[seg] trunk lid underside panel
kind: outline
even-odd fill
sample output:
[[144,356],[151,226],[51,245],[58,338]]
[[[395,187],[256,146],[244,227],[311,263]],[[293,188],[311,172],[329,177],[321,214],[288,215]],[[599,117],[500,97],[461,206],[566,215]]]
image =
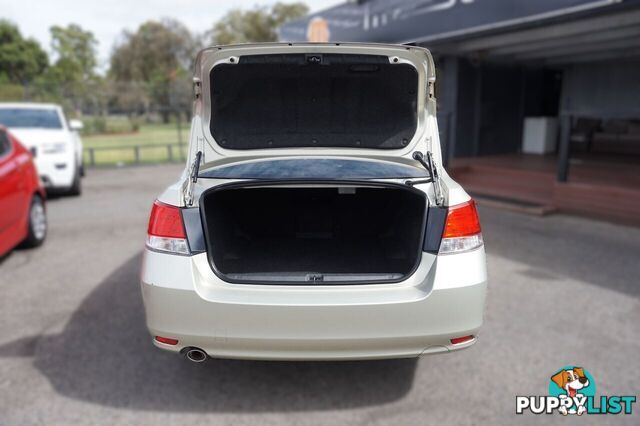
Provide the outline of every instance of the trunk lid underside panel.
[[412,65],[403,63],[393,64],[387,56],[342,54],[283,54],[279,55],[256,55],[242,56],[237,63],[217,65],[210,73],[211,103],[210,132],[221,148],[237,150],[282,148],[329,147],[387,149],[400,149],[406,147],[416,132],[418,73]]

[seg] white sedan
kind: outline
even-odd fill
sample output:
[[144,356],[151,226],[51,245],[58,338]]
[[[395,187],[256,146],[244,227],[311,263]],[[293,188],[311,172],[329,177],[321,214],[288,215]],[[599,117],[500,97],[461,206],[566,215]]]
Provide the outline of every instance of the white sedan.
[[435,69],[431,54],[423,48],[391,45],[295,43],[227,46],[205,49],[197,56],[194,79],[194,115],[191,128],[189,164],[178,181],[159,195],[151,211],[141,276],[141,285],[149,331],[157,348],[184,354],[190,361],[201,362],[209,357],[284,360],[330,360],[410,357],[455,351],[475,344],[482,323],[487,283],[486,260],[479,220],[473,199],[441,168],[442,158],[436,118]]

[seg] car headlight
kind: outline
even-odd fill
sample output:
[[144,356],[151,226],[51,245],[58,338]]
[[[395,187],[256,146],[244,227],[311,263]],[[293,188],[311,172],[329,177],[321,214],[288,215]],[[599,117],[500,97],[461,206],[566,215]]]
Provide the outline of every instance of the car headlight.
[[62,153],[66,151],[66,143],[45,143],[42,148],[42,152],[45,154],[53,154]]

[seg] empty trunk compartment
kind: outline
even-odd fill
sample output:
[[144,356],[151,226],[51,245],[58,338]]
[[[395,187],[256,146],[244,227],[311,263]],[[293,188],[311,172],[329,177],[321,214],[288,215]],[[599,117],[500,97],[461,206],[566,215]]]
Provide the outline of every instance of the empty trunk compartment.
[[305,284],[324,282],[332,284],[361,282],[365,283],[399,281],[414,271],[420,259],[427,205],[426,195],[415,189],[398,185],[355,185],[329,184],[297,185],[289,183],[285,185],[233,185],[211,189],[203,194],[200,202],[209,259],[213,270],[225,280],[232,282],[276,284],[281,283]]

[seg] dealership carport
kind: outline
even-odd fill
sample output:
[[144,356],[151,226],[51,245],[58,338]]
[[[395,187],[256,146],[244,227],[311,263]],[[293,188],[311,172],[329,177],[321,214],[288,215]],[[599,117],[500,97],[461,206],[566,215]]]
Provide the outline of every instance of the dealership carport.
[[[430,48],[437,60],[440,133],[451,173],[474,192],[496,199],[540,206],[542,212],[556,208],[638,223],[640,213],[640,144],[640,0],[606,1],[567,0],[556,1],[442,0],[387,1],[371,0],[342,4],[286,25],[279,30],[283,41],[299,41],[325,34],[330,41],[359,41],[409,43]],[[522,146],[525,133],[534,143],[534,150]],[[329,31],[314,31],[322,22]]]

